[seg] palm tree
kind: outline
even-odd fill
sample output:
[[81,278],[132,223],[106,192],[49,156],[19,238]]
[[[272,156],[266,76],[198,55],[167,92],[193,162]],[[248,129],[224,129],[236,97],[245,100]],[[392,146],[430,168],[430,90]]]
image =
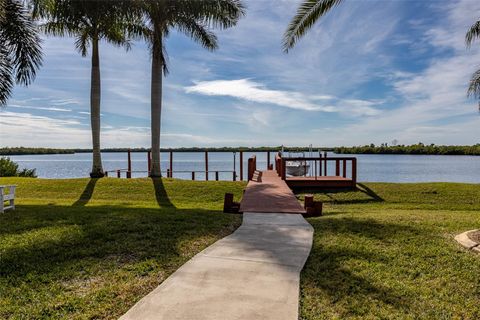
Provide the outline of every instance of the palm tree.
[[0,0],[0,105],[5,105],[9,96],[10,96],[15,82],[18,84],[28,85],[34,80],[36,73],[42,62],[41,43],[36,26],[31,17],[26,7],[20,1],[10,0]]
[[91,45],[91,74],[90,107],[93,155],[92,168],[90,176],[94,178],[104,177],[104,173],[102,165],[100,147],[100,112],[101,90],[99,50],[99,41],[103,40],[117,46],[124,46],[128,51],[130,44],[126,37],[128,23],[127,19],[126,1],[104,0],[34,0],[35,4],[34,12],[39,16],[47,20],[43,27],[46,33],[57,36],[67,36],[76,37],[75,46],[84,58]]
[[162,96],[162,77],[168,73],[167,58],[165,46],[165,39],[173,28],[185,34],[208,50],[213,50],[218,47],[216,35],[209,29],[210,26],[222,28],[227,28],[235,25],[244,12],[244,8],[240,0],[138,0],[137,7],[145,22],[142,28],[135,30],[136,35],[141,37],[149,44],[151,53],[151,144],[152,158],[150,176],[155,177],[161,177],[160,156],[160,143]]
[[300,38],[304,36],[309,29],[315,24],[317,20],[323,16],[334,7],[341,3],[344,0],[304,0],[300,5],[295,15],[291,21],[284,35],[283,44],[284,51],[287,52],[294,47]]
[[[473,73],[473,74],[470,80],[470,82],[469,87],[467,92],[468,96],[473,96],[476,98],[480,99],[480,69]],[[477,22],[472,25],[466,35],[465,39],[467,47],[470,47],[472,43],[473,43],[475,39],[480,38],[480,20],[477,21]],[[479,111],[480,109],[480,104],[479,106]]]

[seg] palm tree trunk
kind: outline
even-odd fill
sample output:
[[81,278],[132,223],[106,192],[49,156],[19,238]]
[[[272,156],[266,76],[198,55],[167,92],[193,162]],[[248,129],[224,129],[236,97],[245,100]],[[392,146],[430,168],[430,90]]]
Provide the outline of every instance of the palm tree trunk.
[[92,41],[92,58],[91,81],[90,103],[91,109],[91,121],[92,139],[93,153],[92,170],[90,174],[92,178],[104,177],[104,173],[102,165],[100,147],[100,106],[101,94],[100,71],[99,61],[98,40],[99,39],[95,38]]
[[152,158],[150,175],[153,177],[161,177],[160,154],[160,143],[161,121],[162,97],[162,80],[163,74],[162,70],[163,66],[162,55],[162,43],[155,42],[153,45],[151,79],[151,146]]

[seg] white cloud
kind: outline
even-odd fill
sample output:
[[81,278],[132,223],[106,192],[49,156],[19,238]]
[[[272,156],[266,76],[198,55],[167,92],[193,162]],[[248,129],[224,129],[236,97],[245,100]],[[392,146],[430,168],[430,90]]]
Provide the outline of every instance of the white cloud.
[[70,112],[73,110],[69,109],[56,107],[44,107],[30,106],[26,106],[10,104],[8,106],[9,108],[13,108],[28,109],[39,110],[51,111],[62,112]]
[[308,111],[337,112],[345,112],[351,115],[361,116],[362,115],[374,115],[381,112],[373,107],[379,102],[348,99],[339,101],[338,106],[330,104],[328,105],[320,105],[314,100],[325,100],[332,99],[332,96],[324,95],[319,95],[309,96],[299,92],[268,89],[265,85],[253,81],[249,79],[239,79],[237,80],[224,80],[202,81],[196,82],[194,86],[185,87],[186,93],[196,93],[211,96],[228,96],[247,101],[265,104],[275,105],[287,108]]
[[[480,52],[476,47],[469,51],[465,50],[464,36],[468,25],[475,21],[480,10],[480,2],[472,7],[472,2],[467,0],[448,6],[446,17],[439,26],[431,27],[427,32],[431,46],[451,49],[452,54],[433,59],[425,70],[414,74],[401,72],[391,78],[392,84],[397,93],[404,99],[404,103],[398,108],[384,112],[378,116],[364,120],[346,127],[343,132],[335,139],[342,139],[347,145],[371,142],[380,143],[396,138],[403,143],[415,143],[421,141],[428,143],[472,144],[479,142],[480,132],[480,119],[475,101],[466,99],[466,90],[470,76],[476,65],[471,61],[480,61]],[[357,133],[351,137],[352,132]],[[351,139],[346,138],[349,134]]]

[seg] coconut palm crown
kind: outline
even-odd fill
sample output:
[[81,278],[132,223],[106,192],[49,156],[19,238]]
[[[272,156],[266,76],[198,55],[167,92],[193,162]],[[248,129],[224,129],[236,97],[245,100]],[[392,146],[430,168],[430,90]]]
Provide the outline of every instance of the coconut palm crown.
[[41,42],[36,25],[32,19],[28,10],[21,1],[11,0],[0,0],[0,105],[5,105],[12,92],[15,83],[19,84],[28,85],[34,80],[36,73],[42,62]]
[[110,0],[34,0],[34,14],[46,20],[43,29],[48,34],[56,36],[69,36],[75,38],[75,46],[82,56],[86,56],[91,46],[91,75],[90,108],[93,154],[92,169],[90,175],[93,178],[104,176],[101,158],[100,145],[100,110],[101,90],[100,71],[99,42],[102,40],[114,45],[129,48],[130,44],[126,36],[129,23],[128,1]]
[[167,55],[165,45],[165,40],[173,29],[185,34],[208,50],[215,50],[218,46],[216,35],[211,31],[212,27],[223,29],[234,26],[244,13],[244,8],[240,0],[137,0],[136,9],[144,21],[143,25],[131,29],[136,36],[145,40],[149,45],[151,52],[151,139],[152,160],[150,171],[150,177],[161,177],[160,158],[160,143],[162,96],[162,86],[163,76],[168,73]]

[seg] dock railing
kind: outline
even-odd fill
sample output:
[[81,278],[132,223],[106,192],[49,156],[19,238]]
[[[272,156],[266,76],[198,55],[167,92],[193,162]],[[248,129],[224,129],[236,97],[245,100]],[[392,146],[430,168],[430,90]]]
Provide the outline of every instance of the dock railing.
[[[335,172],[334,176],[352,179],[352,184],[355,185],[357,181],[357,157],[281,157],[279,153],[275,160],[277,174],[284,180],[286,180],[286,161],[305,161],[305,172],[309,171],[311,174],[305,175],[314,178],[316,181],[319,177],[326,176],[333,176],[328,174],[329,164],[334,164]],[[307,169],[307,164],[313,164],[313,168]],[[347,174],[348,168],[350,166],[350,174]]]

